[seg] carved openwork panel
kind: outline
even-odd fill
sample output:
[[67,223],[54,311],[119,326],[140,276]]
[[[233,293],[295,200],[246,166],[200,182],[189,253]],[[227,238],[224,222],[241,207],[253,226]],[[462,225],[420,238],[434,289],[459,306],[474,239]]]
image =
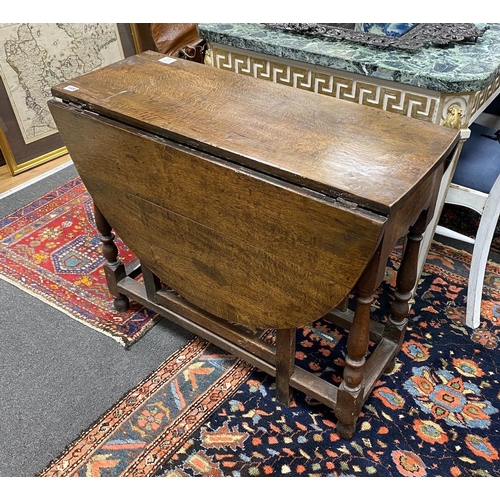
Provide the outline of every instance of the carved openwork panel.
[[[375,32],[365,31],[361,22],[361,30],[357,29],[357,23],[342,23],[338,24],[320,23],[268,23],[267,26],[273,28],[315,38],[322,38],[326,40],[344,41],[385,48],[399,49],[408,51],[434,45],[441,46],[452,45],[458,43],[474,43],[488,30],[489,26],[479,29],[474,23],[412,23],[390,24],[393,31],[390,35],[382,30],[383,24],[379,24]],[[409,26],[406,31],[400,29],[404,26]]]

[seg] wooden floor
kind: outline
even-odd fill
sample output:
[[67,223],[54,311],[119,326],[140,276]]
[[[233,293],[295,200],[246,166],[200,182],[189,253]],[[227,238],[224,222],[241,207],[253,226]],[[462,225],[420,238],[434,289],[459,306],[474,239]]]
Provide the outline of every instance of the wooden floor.
[[36,167],[20,173],[14,176],[11,175],[9,168],[5,165],[0,166],[0,195],[27,182],[31,181],[37,177],[42,175],[52,170],[71,160],[70,159],[69,155],[64,155],[56,159]]

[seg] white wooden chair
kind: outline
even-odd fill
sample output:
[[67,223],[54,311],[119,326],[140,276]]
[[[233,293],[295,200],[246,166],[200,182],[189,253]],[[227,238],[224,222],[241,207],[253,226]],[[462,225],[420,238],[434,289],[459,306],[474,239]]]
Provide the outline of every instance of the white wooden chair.
[[474,239],[438,224],[435,233],[473,244],[473,250],[468,282],[466,316],[466,326],[476,328],[480,325],[481,303],[486,264],[500,212],[500,138],[495,141],[496,132],[500,130],[500,113],[496,114],[487,112],[492,108],[500,108],[500,100],[496,99],[496,106],[491,106],[470,126],[471,136],[464,144],[453,179],[445,199],[445,203],[468,207],[481,215],[479,226]]

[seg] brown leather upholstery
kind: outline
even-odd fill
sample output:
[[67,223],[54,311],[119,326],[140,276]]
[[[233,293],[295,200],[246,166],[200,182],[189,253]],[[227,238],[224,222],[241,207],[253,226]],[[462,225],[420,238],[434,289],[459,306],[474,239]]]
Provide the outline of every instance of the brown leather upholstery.
[[151,23],[151,34],[157,48],[158,52],[175,57],[180,57],[193,60],[200,62],[202,48],[204,41],[200,38],[197,23]]

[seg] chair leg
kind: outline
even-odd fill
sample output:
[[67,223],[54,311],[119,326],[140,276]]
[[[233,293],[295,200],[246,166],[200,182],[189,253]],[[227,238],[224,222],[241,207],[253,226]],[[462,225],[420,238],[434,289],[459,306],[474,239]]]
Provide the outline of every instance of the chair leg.
[[500,212],[500,175],[495,182],[486,201],[477,232],[474,246],[469,274],[469,286],[467,292],[467,307],[465,319],[465,324],[471,328],[477,328],[481,320],[481,302],[483,291],[484,276],[492,241],[498,221],[498,217]]
[[485,271],[487,261],[492,241],[500,212],[500,175],[491,190],[485,205],[480,221],[473,250],[468,285],[466,315],[466,325],[471,328],[477,328],[480,323],[481,304]]

